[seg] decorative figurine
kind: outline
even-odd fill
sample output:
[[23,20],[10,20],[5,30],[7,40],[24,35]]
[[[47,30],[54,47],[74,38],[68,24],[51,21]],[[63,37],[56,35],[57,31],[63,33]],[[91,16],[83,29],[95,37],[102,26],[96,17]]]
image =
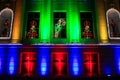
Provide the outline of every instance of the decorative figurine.
[[37,22],[34,20],[33,19],[30,23],[31,28],[30,29],[28,33],[27,34],[27,38],[31,38],[32,39],[37,37],[38,35],[36,30]]
[[55,23],[55,33],[54,37],[56,38],[60,38],[61,34],[62,27],[63,28],[66,24],[66,23],[64,19],[59,19],[57,23],[56,25]]
[[83,37],[86,38],[91,38],[92,36],[92,34],[90,30],[90,22],[87,20],[85,20],[84,23],[85,29],[84,27]]

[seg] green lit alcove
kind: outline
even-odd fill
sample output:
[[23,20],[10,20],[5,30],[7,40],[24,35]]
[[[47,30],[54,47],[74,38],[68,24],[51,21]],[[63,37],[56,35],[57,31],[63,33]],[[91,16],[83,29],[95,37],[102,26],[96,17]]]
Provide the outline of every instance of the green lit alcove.
[[[22,37],[22,41],[23,43],[32,44],[46,43],[55,44],[71,44],[75,43],[86,44],[94,44],[98,43],[97,29],[97,25],[95,24],[97,24],[96,17],[94,11],[96,11],[94,7],[94,3],[89,2],[89,0],[85,3],[86,2],[77,2],[75,3],[74,1],[70,0],[67,1],[69,2],[64,1],[59,3],[59,1],[50,1],[44,0],[46,1],[38,1],[34,2],[30,1],[24,1],[25,3],[24,8],[25,8],[23,12],[23,16],[24,16],[22,20],[23,24],[22,29],[23,27],[22,31],[23,29]],[[32,39],[26,39],[24,38],[26,29],[25,27],[27,22],[27,12],[30,12],[28,11],[36,12],[40,12],[39,25],[39,30],[38,34],[39,34],[38,38]],[[87,39],[81,38],[81,26],[80,19],[81,21],[79,13],[83,11],[88,12],[90,11],[94,13],[93,22],[94,22],[93,26],[94,25],[93,31],[95,36],[91,39]],[[67,21],[66,30],[66,38],[57,38],[57,39],[53,37],[54,35],[54,16],[54,12],[65,12],[66,14],[66,23]],[[58,7],[58,4],[61,4],[61,7]],[[72,21],[73,23],[70,22]],[[78,5],[75,5],[76,4]]]

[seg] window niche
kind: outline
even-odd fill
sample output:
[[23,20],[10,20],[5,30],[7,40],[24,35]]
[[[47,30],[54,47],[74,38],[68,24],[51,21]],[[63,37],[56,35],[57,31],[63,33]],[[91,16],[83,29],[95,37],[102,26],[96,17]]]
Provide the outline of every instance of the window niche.
[[90,12],[81,12],[80,15],[81,23],[80,21],[81,25],[81,38],[86,39],[90,39],[94,38],[93,31],[93,22],[92,13]]
[[40,14],[39,12],[30,12],[28,13],[27,24],[26,29],[25,33],[26,31],[25,37],[28,39],[34,39],[38,38],[39,34],[38,35],[39,31],[39,28],[38,30],[39,26],[39,22]]
[[120,15],[119,11],[115,10],[117,9],[112,8],[110,9],[106,12],[107,23],[108,31],[109,39],[120,39]]
[[54,25],[53,30],[54,32],[53,37],[57,39],[65,39],[66,37],[66,13],[64,12],[54,12]]
[[11,9],[7,8],[3,9],[0,13],[0,39],[10,39],[11,37],[12,31],[13,17],[13,11]]

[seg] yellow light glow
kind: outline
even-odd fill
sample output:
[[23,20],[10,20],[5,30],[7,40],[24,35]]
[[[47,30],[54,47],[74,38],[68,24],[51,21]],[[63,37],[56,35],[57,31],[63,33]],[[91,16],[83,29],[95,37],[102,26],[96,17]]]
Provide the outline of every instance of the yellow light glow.
[[14,15],[15,15],[14,18],[13,28],[12,35],[12,43],[18,43],[20,40],[20,28],[21,24],[22,12],[22,6],[23,0],[17,0],[16,5],[16,7]]
[[107,24],[106,22],[105,11],[104,7],[103,2],[102,0],[97,0],[97,3],[98,7],[97,5],[98,9],[98,18],[99,26],[99,30],[100,34],[99,32],[100,36],[100,39],[102,43],[108,43],[108,38],[107,27],[106,23]]

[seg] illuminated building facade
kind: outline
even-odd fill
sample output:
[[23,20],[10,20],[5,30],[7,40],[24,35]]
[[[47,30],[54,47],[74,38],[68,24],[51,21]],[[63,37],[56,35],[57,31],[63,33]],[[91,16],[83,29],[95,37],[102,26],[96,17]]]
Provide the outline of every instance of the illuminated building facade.
[[85,78],[98,77],[103,77],[120,76],[120,50],[119,52],[120,46],[120,7],[120,0],[61,0],[28,0],[0,0],[0,44],[1,42],[0,49],[0,75],[18,76],[39,77],[51,77],[49,78],[66,77],[68,78],[73,77]]

